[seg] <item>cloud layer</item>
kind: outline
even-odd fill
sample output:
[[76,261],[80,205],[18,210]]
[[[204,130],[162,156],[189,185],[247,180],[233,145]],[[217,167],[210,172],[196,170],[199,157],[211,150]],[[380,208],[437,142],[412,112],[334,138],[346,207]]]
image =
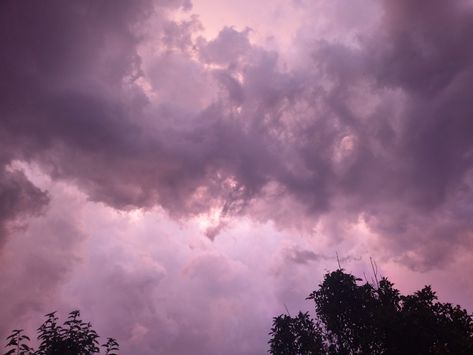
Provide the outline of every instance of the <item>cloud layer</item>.
[[[263,328],[263,320],[273,309],[253,315],[244,309],[264,295],[254,276],[248,284],[244,279],[256,262],[231,256],[231,246],[217,251],[213,245],[244,222],[275,226],[270,231],[285,240],[264,258],[266,269],[256,274],[262,279],[270,273],[300,286],[306,276],[292,277],[283,270],[288,265],[323,265],[333,254],[334,245],[347,247],[346,262],[356,262],[360,255],[375,252],[388,266],[395,262],[426,273],[455,266],[471,251],[473,200],[473,108],[471,100],[473,77],[473,7],[470,1],[383,1],[357,0],[351,8],[342,1],[299,1],[281,6],[301,25],[275,28],[271,38],[261,39],[261,30],[229,23],[213,38],[205,37],[205,24],[193,15],[192,4],[183,0],[151,1],[86,1],[72,4],[55,1],[27,5],[8,0],[0,5],[0,222],[1,264],[10,265],[3,279],[4,286],[45,274],[44,285],[31,291],[39,301],[9,302],[3,317],[10,320],[44,306],[47,298],[63,300],[57,293],[75,286],[79,304],[94,304],[88,310],[112,319],[102,327],[129,339],[125,346],[144,343],[141,353],[184,354],[199,345],[204,353],[252,354],[264,351],[265,339],[240,340],[251,335],[250,329],[227,340],[221,331],[234,332],[242,326],[228,326],[228,318],[217,314],[222,307],[243,315],[241,321]],[[143,259],[132,252],[119,251],[129,242],[125,238],[107,242],[90,210],[104,217],[105,229],[119,233],[120,219],[108,220],[108,214],[159,213],[160,219],[172,220],[162,234],[179,234],[173,223],[201,223],[209,239],[182,259],[167,260],[158,248],[169,248],[170,254],[189,247],[188,241],[175,242],[160,236],[142,239],[133,249],[149,248],[156,253]],[[299,294],[289,295],[291,288],[271,279],[265,284],[274,298],[296,300]],[[103,293],[113,298],[111,304],[125,309],[113,322],[112,309],[104,310]],[[178,342],[150,343],[141,339],[158,339],[161,331],[170,339],[187,339],[180,349]],[[206,314],[193,310],[196,301],[211,320],[199,333],[196,325]],[[298,27],[290,41],[277,39],[288,28]],[[136,320],[127,330],[114,326],[124,319]],[[30,263],[23,271],[12,271],[16,260]],[[301,233],[310,239],[301,246],[291,240]],[[155,309],[163,283],[167,291],[162,304]],[[257,239],[246,248],[265,252]],[[101,253],[91,253],[90,240],[96,241]],[[109,266],[95,276],[94,271],[104,260]],[[177,295],[185,291],[197,294],[196,300]],[[119,257],[107,254],[107,246],[119,252]],[[11,286],[0,293],[13,298]],[[271,23],[262,23],[261,29],[271,29]],[[127,267],[130,257],[138,267]],[[52,249],[35,248],[42,243]]]

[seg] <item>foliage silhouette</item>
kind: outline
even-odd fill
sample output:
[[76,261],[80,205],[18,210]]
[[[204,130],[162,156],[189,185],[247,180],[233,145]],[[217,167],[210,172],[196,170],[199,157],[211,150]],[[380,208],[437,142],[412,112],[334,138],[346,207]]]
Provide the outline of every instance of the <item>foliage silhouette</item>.
[[452,354],[459,355],[473,354],[473,317],[463,308],[447,303],[438,302],[435,293],[429,285],[411,295],[403,296],[388,279],[383,278],[373,286],[339,269],[326,275],[318,290],[312,292],[307,298],[315,303],[315,319],[311,318],[308,313],[299,313],[295,318],[288,315],[281,315],[273,319],[273,325],[270,332],[270,353],[276,355],[313,355],[317,354],[336,355],[395,355]]
[[[7,338],[7,352],[3,355],[87,355],[100,353],[99,342],[99,336],[89,323],[80,320],[80,311],[76,310],[69,313],[68,319],[62,325],[58,325],[58,318],[55,312],[47,314],[44,322],[37,330],[37,338],[39,342],[37,351],[28,345],[30,338],[23,334],[23,329],[15,329]],[[118,355],[119,343],[114,338],[108,338],[106,343],[102,345],[105,355]]]

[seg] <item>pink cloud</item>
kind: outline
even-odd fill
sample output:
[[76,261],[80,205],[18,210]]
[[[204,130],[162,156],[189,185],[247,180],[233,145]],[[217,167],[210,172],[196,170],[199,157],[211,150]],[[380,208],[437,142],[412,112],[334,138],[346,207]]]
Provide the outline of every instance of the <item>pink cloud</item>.
[[351,6],[339,1],[257,3],[279,17],[274,24],[264,12],[252,11],[249,3],[230,4],[219,19],[212,20],[207,3],[200,1],[192,11],[189,1],[164,1],[62,3],[54,1],[28,6],[6,1],[0,14],[0,44],[4,50],[0,63],[0,215],[2,323],[0,335],[22,322],[32,329],[38,313],[80,307],[104,335],[119,337],[125,353],[202,354],[251,354],[264,352],[272,315],[305,307],[303,299],[316,285],[325,270],[337,267],[336,252],[346,269],[363,275],[372,255],[381,269],[405,290],[430,282],[447,297],[467,303],[472,290],[466,277],[460,284],[448,277],[470,269],[472,193],[471,85],[473,51],[468,41],[473,31],[473,12],[467,1],[355,1]]

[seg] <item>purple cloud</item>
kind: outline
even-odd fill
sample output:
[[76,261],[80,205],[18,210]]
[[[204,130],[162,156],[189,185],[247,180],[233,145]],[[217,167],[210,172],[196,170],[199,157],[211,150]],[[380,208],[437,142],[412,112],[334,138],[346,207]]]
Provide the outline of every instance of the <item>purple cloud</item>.
[[[44,286],[33,283],[28,289],[37,301],[10,302],[2,314],[9,322],[56,299],[68,306],[59,293],[75,284],[78,303],[90,306],[89,311],[110,320],[97,319],[101,328],[124,337],[126,350],[140,344],[142,353],[184,354],[198,347],[202,353],[253,353],[264,350],[265,340],[250,334],[260,334],[266,323],[262,320],[280,300],[294,301],[305,292],[300,285],[307,280],[297,268],[330,261],[336,244],[353,247],[346,255],[357,255],[366,241],[350,233],[362,224],[377,240],[368,246],[379,253],[387,266],[392,261],[426,273],[452,266],[461,249],[470,250],[472,238],[473,172],[473,109],[471,104],[473,48],[469,41],[473,32],[473,9],[469,1],[356,1],[368,10],[362,19],[342,2],[296,2],[306,13],[290,47],[278,50],[251,38],[256,30],[228,23],[215,38],[206,38],[198,17],[192,16],[188,0],[162,1],[85,1],[73,4],[56,1],[29,4],[7,1],[0,5],[0,234],[2,262],[25,266],[22,272],[10,268],[1,281],[10,288],[18,280],[44,280]],[[175,244],[161,236],[145,242],[158,256],[138,257],[116,241],[117,258],[103,250],[92,255],[87,241],[97,239],[101,248],[111,247],[100,234],[101,226],[91,215],[80,214],[91,208],[107,221],[109,214],[159,210],[185,226],[202,217],[208,240],[191,252],[186,241]],[[261,225],[273,224],[277,233],[313,236],[306,245],[283,244],[278,250],[268,241],[269,256],[261,257],[265,270],[257,273],[268,290],[266,294],[248,269],[259,263],[233,254],[232,246],[220,251],[219,237],[246,219]],[[244,309],[264,295],[275,302],[257,314],[254,327],[240,333],[241,323],[252,324],[251,310]],[[41,185],[29,170],[15,167],[34,167],[51,182]],[[18,298],[18,289],[0,291],[4,300]],[[242,315],[240,320],[219,315],[220,308]],[[106,225],[120,236],[120,222],[115,219]],[[173,246],[163,254],[153,243]],[[247,246],[264,254],[257,241]],[[198,320],[208,315],[208,323],[200,329]],[[79,216],[67,219],[76,212],[67,208],[71,200]],[[137,267],[127,267],[126,260],[133,259]],[[161,306],[155,303],[165,288]],[[71,198],[69,188],[82,197]],[[185,291],[195,295],[195,299],[180,294]],[[16,264],[10,255],[19,254]],[[347,256],[346,263],[358,260]],[[129,319],[129,327],[119,326]],[[122,310],[112,316],[114,307]]]

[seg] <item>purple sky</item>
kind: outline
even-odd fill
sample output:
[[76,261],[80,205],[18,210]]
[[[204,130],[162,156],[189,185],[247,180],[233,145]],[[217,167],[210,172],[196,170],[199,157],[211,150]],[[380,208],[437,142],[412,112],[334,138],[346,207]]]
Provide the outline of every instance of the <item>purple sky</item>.
[[16,327],[36,328],[45,313],[58,309],[62,315],[78,307],[102,336],[118,337],[123,354],[155,355],[208,354],[265,354],[272,316],[312,307],[304,298],[314,289],[325,272],[337,268],[337,252],[346,271],[370,275],[370,255],[375,259],[381,272],[406,293],[430,283],[442,299],[473,309],[472,251],[473,231],[473,2],[469,0],[252,0],[18,1],[0,3],[0,337]]

